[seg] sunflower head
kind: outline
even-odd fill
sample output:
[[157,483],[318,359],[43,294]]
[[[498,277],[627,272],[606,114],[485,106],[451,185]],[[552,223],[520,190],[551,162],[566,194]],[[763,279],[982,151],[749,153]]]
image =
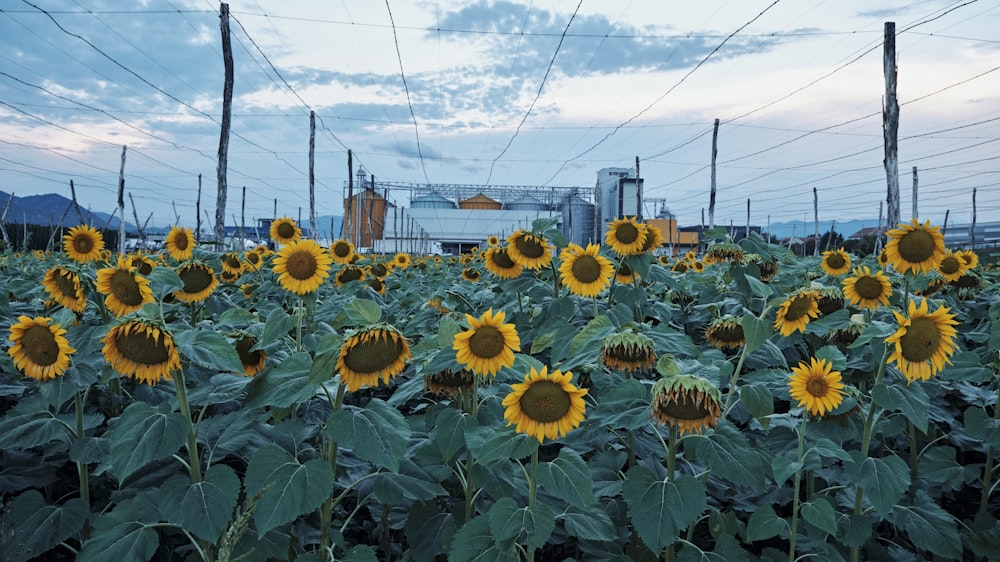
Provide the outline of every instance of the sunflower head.
[[472,267],[468,267],[463,269],[461,273],[461,277],[465,280],[474,283],[479,281],[481,277],[481,272],[477,269]]
[[656,361],[653,341],[648,336],[631,330],[627,330],[611,334],[602,339],[601,352],[601,362],[606,368],[630,373],[649,370]]
[[825,251],[822,254],[821,266],[824,272],[832,276],[838,276],[848,272],[851,266],[851,256],[842,248]]
[[9,338],[11,345],[7,351],[17,368],[30,378],[41,381],[49,380],[61,375],[70,367],[70,357],[76,350],[70,346],[65,335],[67,331],[58,324],[53,323],[51,318],[19,316],[17,322],[11,326]]
[[149,280],[137,274],[134,269],[129,258],[120,255],[117,266],[113,267],[102,268],[96,272],[95,289],[105,296],[105,304],[109,311],[119,317],[140,310],[144,304],[155,302]]
[[335,368],[349,391],[356,391],[365,386],[374,387],[382,383],[388,385],[390,381],[403,371],[406,362],[412,355],[406,338],[395,327],[384,324],[377,324],[370,327],[362,328],[354,332],[342,345]]
[[714,319],[707,327],[705,333],[706,340],[712,345],[719,349],[723,349],[730,348],[735,350],[746,343],[744,332],[739,319],[731,315],[727,315]]
[[219,281],[232,284],[238,281],[240,277],[240,274],[231,272],[224,269],[219,272]]
[[678,261],[672,266],[671,270],[675,272],[681,273],[685,273],[689,268],[689,262],[685,261]]
[[394,266],[400,269],[405,269],[410,266],[412,261],[411,257],[408,253],[404,252],[399,252],[394,256],[393,261]]
[[340,269],[335,276],[335,280],[339,288],[352,281],[363,281],[366,277],[366,273],[364,268],[353,265],[349,265]]
[[87,302],[79,274],[71,269],[55,266],[46,272],[42,284],[51,298],[60,305],[79,314],[85,310]]
[[665,254],[662,254],[657,257],[658,264],[665,267],[670,267],[671,263],[670,257]]
[[490,247],[495,247],[500,245],[501,241],[501,240],[498,236],[494,235],[490,235],[487,239],[487,245]]
[[648,223],[644,223],[647,235],[641,253],[649,253],[661,247],[665,241],[661,230],[657,227]]
[[264,255],[257,248],[244,253],[243,258],[243,267],[250,271],[257,271],[263,266]]
[[346,264],[350,263],[355,254],[355,249],[352,243],[345,239],[341,238],[334,241],[329,248],[329,252],[334,263]]
[[698,273],[704,271],[705,265],[704,261],[699,260],[695,260],[691,265],[691,270]]
[[840,288],[836,286],[830,286],[821,285],[813,287],[818,299],[817,304],[821,315],[827,315],[843,308],[844,304],[844,296]]
[[390,272],[390,267],[386,264],[382,262],[376,262],[371,265],[369,269],[369,273],[374,277],[381,279],[385,278]]
[[453,345],[456,352],[456,360],[465,367],[480,375],[495,375],[499,369],[513,365],[515,351],[520,351],[520,339],[515,326],[505,322],[505,312],[499,311],[494,314],[491,307],[478,319],[466,313],[466,318],[470,328],[455,335]]
[[371,276],[365,278],[364,282],[368,287],[377,293],[384,295],[386,291],[386,287],[385,282],[380,278]]
[[233,252],[226,252],[221,257],[221,263],[223,271],[230,273],[238,277],[243,271],[243,261],[239,253]]
[[328,276],[332,260],[330,255],[312,239],[303,239],[287,243],[278,253],[273,262],[273,271],[279,275],[279,282],[285,290],[299,295],[303,295],[317,290]]
[[523,268],[510,257],[507,250],[502,247],[489,247],[484,256],[484,264],[487,270],[502,279],[511,279],[520,276]]
[[104,344],[102,351],[106,362],[119,374],[133,377],[144,383],[152,385],[162,380],[172,380],[172,371],[181,369],[181,362],[172,337],[166,330],[149,321],[141,319],[133,319],[113,326],[101,340]]
[[610,260],[599,254],[599,244],[588,244],[586,249],[571,242],[560,254],[561,263],[559,267],[559,272],[562,283],[568,287],[571,293],[584,297],[595,297],[610,285],[611,279],[614,274],[614,267]]
[[811,291],[801,291],[789,297],[778,309],[774,326],[784,336],[789,336],[796,331],[804,331],[810,320],[819,317],[819,296],[817,292]]
[[651,416],[661,424],[676,427],[680,435],[691,433],[701,433],[707,428],[715,428],[721,413],[721,395],[719,389],[707,379],[687,374],[678,374],[661,378],[653,385],[652,393]]
[[955,253],[955,255],[964,262],[966,271],[967,270],[976,268],[979,262],[978,254],[971,250],[961,250]]
[[196,261],[190,261],[181,265],[177,270],[177,274],[183,283],[183,288],[173,292],[173,296],[178,300],[191,303],[201,302],[208,298],[219,284],[213,269],[206,264]]
[[448,308],[443,305],[444,297],[437,295],[433,295],[428,299],[427,306],[436,310],[437,310],[443,314],[447,314],[451,312]]
[[555,370],[550,373],[545,365],[540,371],[532,367],[522,383],[512,385],[512,391],[503,399],[504,415],[508,426],[514,425],[517,432],[535,437],[541,444],[545,438],[558,439],[580,425],[584,418],[586,405],[583,398],[589,391],[571,384],[572,373]]
[[264,350],[253,349],[257,342],[256,338],[249,335],[242,335],[235,341],[234,345],[243,367],[243,374],[247,376],[253,376],[264,369],[266,357]]
[[187,228],[175,225],[170,230],[165,240],[165,246],[170,256],[177,261],[184,261],[191,258],[196,244],[191,230]]
[[553,246],[543,237],[523,229],[514,232],[507,237],[507,255],[516,263],[527,269],[537,270],[547,266],[551,263]]
[[964,274],[967,268],[965,259],[948,249],[937,265],[937,271],[945,281],[950,282],[957,280]]
[[294,220],[288,217],[282,217],[274,220],[271,224],[269,234],[272,240],[279,244],[287,244],[301,239],[302,233]]
[[741,262],[744,258],[744,253],[741,247],[734,243],[727,241],[713,244],[705,253],[704,257],[704,261],[708,263],[726,263]]
[[105,246],[102,234],[98,230],[86,225],[80,225],[70,229],[68,233],[63,237],[64,252],[74,261],[84,263],[96,261],[100,259]]
[[642,253],[648,236],[646,225],[642,223],[637,223],[635,217],[617,218],[609,224],[605,236],[605,240],[612,250],[621,256],[634,255]]
[[881,306],[888,306],[890,297],[892,293],[892,287],[889,280],[882,271],[873,272],[866,266],[857,266],[851,275],[844,280],[842,285],[844,297],[854,306],[873,310]]
[[459,369],[454,371],[449,368],[441,372],[424,375],[424,389],[440,397],[457,398],[471,395],[475,388],[474,373],[466,369]]
[[909,304],[908,316],[893,311],[899,327],[896,332],[884,340],[894,346],[893,351],[889,358],[890,363],[894,362],[910,383],[916,380],[927,380],[950,363],[950,358],[956,349],[955,338],[957,331],[954,326],[959,323],[948,307],[942,306],[929,313],[928,299],[922,299],[918,306],[913,298]]
[[808,364],[801,361],[798,366],[792,368],[793,372],[788,382],[789,390],[792,399],[798,401],[798,406],[803,407],[815,416],[822,416],[836,409],[843,400],[843,390],[844,386],[840,372],[832,370],[832,364],[827,360],[813,357]]
[[144,276],[148,276],[156,266],[155,262],[147,256],[141,253],[129,255],[130,265],[135,268],[137,273]]
[[930,227],[930,221],[926,221],[923,225],[918,224],[917,219],[912,219],[911,224],[900,224],[899,228],[886,232],[889,239],[885,249],[888,260],[896,270],[900,272],[927,273],[934,269],[945,255],[944,238],[940,231],[940,227]]

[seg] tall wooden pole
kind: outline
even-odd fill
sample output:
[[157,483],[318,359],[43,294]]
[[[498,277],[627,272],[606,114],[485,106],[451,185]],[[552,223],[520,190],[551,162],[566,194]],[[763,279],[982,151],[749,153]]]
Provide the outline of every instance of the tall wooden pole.
[[972,220],[970,228],[971,248],[974,252],[976,245],[976,231],[975,233],[976,225],[976,197],[977,189],[973,187],[972,198]]
[[949,208],[946,212],[942,229],[942,237],[946,236],[947,233],[948,221],[950,213],[950,209]]
[[814,236],[814,249],[813,256],[820,256],[820,240],[819,231],[818,208],[818,195],[817,188],[813,187],[814,203],[814,223],[815,227]]
[[[344,222],[342,224],[343,235],[347,238],[353,238],[350,234],[353,230],[355,226],[355,221],[352,214],[353,194],[353,154],[351,149],[348,149],[348,157],[347,161],[348,173],[348,188]],[[354,239],[350,241],[354,244]],[[350,221],[349,226],[346,224]]]
[[201,207],[200,207],[202,188],[202,174],[198,173],[198,186],[196,202],[196,225],[195,240],[200,242],[201,236]]
[[13,248],[11,240],[5,227],[5,219],[14,198],[14,193],[12,192],[9,196],[8,200],[4,207],[3,211],[0,214],[0,235],[2,235],[4,241],[7,245],[8,248]]
[[71,192],[72,204],[74,208],[79,221],[79,225],[85,224],[85,220],[82,213],[80,209],[76,198],[74,180],[71,179],[69,183]]
[[122,145],[121,164],[119,177],[118,194],[118,214],[119,218],[118,251],[121,256],[125,253],[125,224],[124,187],[125,183],[124,176],[124,170],[126,158],[127,145]]
[[246,186],[243,186],[242,191],[241,211],[240,234],[240,246],[239,250],[245,250],[245,235],[246,231],[245,216],[246,190]]
[[912,166],[912,219],[917,220],[919,216],[918,213],[918,171],[917,166]]
[[225,72],[224,81],[223,106],[217,168],[218,192],[215,219],[215,237],[217,242],[222,243],[224,239],[225,212],[228,186],[227,179],[228,155],[228,149],[231,121],[231,111],[234,77],[234,73],[229,24],[229,6],[225,3],[220,3],[220,24]]
[[709,231],[714,227],[714,212],[716,197],[716,170],[717,148],[718,130],[720,121],[717,117],[714,122],[712,143],[711,164],[711,177],[709,215]]
[[882,247],[883,229],[883,203],[881,200],[879,203],[879,212],[877,229],[876,234],[876,241],[874,251],[875,254],[877,254],[881,251]]
[[310,115],[309,159],[309,203],[310,207],[309,211],[310,231],[313,238],[318,238],[316,219],[315,200],[315,175],[314,171],[315,157],[315,112],[311,110]]
[[747,218],[745,234],[745,238],[749,238],[750,230],[750,200],[748,197],[747,202]]
[[887,224],[892,227],[900,223],[900,206],[898,164],[898,137],[899,107],[896,94],[897,90],[897,74],[895,40],[895,22],[884,22],[884,55],[883,59],[885,83],[885,106],[883,110],[884,155],[884,164],[887,180]]
[[643,221],[643,193],[640,172],[640,161],[638,156],[635,157],[637,201],[636,219],[639,223]]

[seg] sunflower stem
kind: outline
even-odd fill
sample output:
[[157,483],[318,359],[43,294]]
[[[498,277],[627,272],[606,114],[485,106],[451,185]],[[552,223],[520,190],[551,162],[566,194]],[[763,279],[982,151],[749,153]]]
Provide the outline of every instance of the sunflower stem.
[[[331,494],[320,507],[321,526],[321,536],[320,551],[327,551],[330,547],[330,535],[329,531],[332,520],[332,512],[336,502],[335,498]],[[345,395],[346,383],[340,382],[338,386],[337,394],[336,398],[332,401],[328,391],[324,385],[321,386],[326,394],[328,401],[330,401],[332,410],[327,422],[342,408]],[[335,476],[337,465],[338,445],[336,441],[331,439],[327,446],[326,456]]]
[[[465,480],[464,486],[465,496],[465,522],[471,520],[474,510],[475,498],[478,492],[475,485],[473,470],[475,463],[475,457],[471,450],[467,449],[466,453]],[[474,420],[478,420],[478,409],[479,403],[478,392],[479,384],[478,379],[479,375],[473,372],[473,384],[470,407],[472,416]]]
[[304,310],[304,305],[302,297],[299,295],[296,310],[296,347],[297,351],[303,351],[302,342],[302,334]]
[[554,295],[554,299],[559,300],[559,278],[557,270],[555,264],[555,260],[550,260],[550,266],[552,271],[553,277],[552,283]]
[[[535,447],[532,452],[531,459],[531,467],[528,482],[529,486],[528,507],[529,511],[535,506],[536,500],[537,478],[537,472],[539,452],[540,447]],[[535,549],[528,546],[526,549],[526,557],[528,562],[533,562]]]
[[[874,423],[876,419],[876,406],[873,402],[869,404],[869,409],[866,417],[860,450],[862,457],[868,457]],[[886,346],[880,363],[878,367],[872,389],[881,383],[884,377],[890,348]],[[863,512],[863,491],[860,485],[855,485],[855,499],[854,514],[860,516]],[[851,548],[851,562],[858,562],[860,554],[860,545]]]
[[[676,424],[671,422],[668,439],[667,470],[667,475],[670,482],[673,483],[675,479],[677,450],[679,442],[679,431]],[[675,551],[674,544],[669,544],[664,553],[664,560],[667,562],[673,562],[675,558]]]
[[748,353],[748,346],[744,344],[737,364],[732,375],[727,393],[726,400],[723,409],[723,418],[728,414],[732,400],[736,393],[736,386]]
[[186,447],[189,458],[189,471],[191,476],[192,482],[196,484],[202,482],[202,475],[200,459],[197,446],[195,427],[186,393],[186,383],[183,369],[179,369],[174,377],[175,387],[180,410],[188,422],[188,434]]
[[[986,514],[988,511],[989,498],[992,490],[991,482],[994,469],[994,458],[995,450],[991,444],[986,451],[986,462],[984,469],[982,484],[982,491],[980,505],[978,511],[979,514]],[[1000,402],[994,406],[994,420],[1000,419]]]
[[798,433],[798,437],[797,460],[800,466],[795,473],[793,503],[791,518],[788,557],[789,562],[795,561],[797,531],[799,512],[801,501],[800,497],[801,485],[802,465],[804,454],[804,442],[808,417],[808,413],[803,413],[802,425]]
[[[86,462],[81,461],[77,461],[77,466],[80,490],[80,498],[87,504],[88,508],[87,515],[82,532],[82,536],[84,539],[88,538],[90,530],[89,519],[89,506],[90,502],[89,483],[89,468]],[[84,439],[84,411],[86,396],[85,392],[89,392],[89,386],[86,391],[77,392],[75,398],[75,409],[76,435],[77,439]]]

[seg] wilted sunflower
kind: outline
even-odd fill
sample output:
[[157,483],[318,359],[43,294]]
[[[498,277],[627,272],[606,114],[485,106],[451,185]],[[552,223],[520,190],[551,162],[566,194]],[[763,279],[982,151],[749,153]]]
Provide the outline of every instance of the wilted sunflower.
[[505,408],[504,415],[508,426],[515,425],[515,431],[535,437],[541,444],[545,438],[557,439],[580,425],[584,418],[586,405],[583,397],[588,393],[588,389],[580,389],[571,383],[572,373],[555,370],[550,373],[544,365],[539,372],[533,366],[522,383],[513,384],[511,393],[504,398],[502,404]]
[[542,237],[523,229],[512,232],[507,238],[507,254],[511,260],[525,268],[532,270],[537,270],[550,265],[552,258],[552,246]]
[[657,261],[661,266],[667,267],[671,265],[671,261],[669,256],[665,254],[663,254],[658,256]]
[[87,300],[83,290],[79,274],[71,270],[59,266],[55,266],[46,272],[42,284],[52,299],[60,305],[77,313],[82,313],[86,307]]
[[465,369],[459,369],[455,371],[446,368],[443,372],[424,375],[424,388],[435,395],[456,398],[471,394],[475,387],[474,382],[475,375],[472,371]]
[[242,294],[246,300],[250,300],[252,298],[254,290],[256,289],[256,285],[252,283],[245,283],[240,286],[240,290]]
[[746,343],[744,332],[739,319],[731,315],[727,315],[714,319],[707,327],[705,333],[706,340],[712,345],[719,349],[730,348],[735,349]]
[[685,273],[689,268],[689,262],[685,261],[677,261],[671,268],[672,271],[680,273]]
[[721,394],[717,387],[708,380],[691,375],[681,374],[661,378],[653,385],[652,393],[651,416],[661,424],[677,428],[679,436],[694,432],[700,434],[707,428],[715,428],[721,413]]
[[608,335],[602,340],[601,351],[601,363],[609,369],[631,372],[648,370],[653,366],[656,360],[653,341],[646,335],[629,330]]
[[818,294],[811,291],[804,291],[793,295],[786,300],[777,311],[774,327],[778,329],[783,336],[788,336],[797,331],[804,331],[810,320],[819,317]]
[[481,277],[481,273],[478,269],[470,267],[462,269],[461,276],[464,280],[469,281],[474,283],[479,281]]
[[501,240],[498,236],[494,235],[490,235],[487,239],[487,245],[490,247],[495,247],[500,245],[501,241]]
[[338,288],[352,281],[362,281],[366,278],[366,274],[364,268],[352,265],[349,265],[342,268],[336,273],[335,278]]
[[814,289],[817,295],[817,305],[821,315],[828,315],[843,308],[844,304],[844,296],[840,288],[836,286],[826,286],[814,284]]
[[953,282],[960,278],[966,271],[965,260],[961,258],[958,254],[954,253],[950,250],[947,250],[944,256],[937,265],[937,270],[946,282]]
[[508,254],[506,249],[501,247],[489,247],[484,256],[484,264],[487,270],[499,277],[503,279],[511,279],[520,276],[523,269],[521,265],[513,261]]
[[404,252],[400,252],[395,255],[393,259],[393,263],[395,267],[403,269],[408,268],[411,264],[411,257],[408,253]]
[[71,228],[67,234],[63,237],[63,242],[64,250],[68,257],[74,261],[84,263],[96,261],[100,259],[102,250],[104,250],[105,246],[102,234],[98,230],[86,225],[81,225],[76,227]]
[[885,248],[886,255],[889,261],[898,272],[928,273],[935,268],[945,254],[944,238],[940,231],[940,227],[930,227],[930,221],[926,221],[923,225],[919,225],[916,219],[912,219],[910,224],[899,224],[899,228],[886,232],[889,240]]
[[112,327],[101,340],[104,344],[102,352],[106,362],[119,374],[133,377],[144,383],[152,385],[162,380],[172,381],[171,372],[182,368],[180,358],[171,335],[167,331],[144,320],[130,320]]
[[889,306],[889,298],[892,293],[892,287],[888,278],[880,271],[872,273],[867,266],[859,266],[854,269],[851,276],[846,278],[843,282],[843,291],[844,295],[852,305],[874,310],[881,306]]
[[219,284],[213,269],[204,263],[196,262],[186,262],[177,269],[177,274],[183,283],[183,287],[173,292],[173,296],[178,300],[191,303],[201,302],[207,299]]
[[219,280],[224,283],[234,283],[239,280],[241,274],[231,272],[224,269],[219,272]]
[[156,266],[155,262],[145,254],[139,253],[129,255],[130,265],[135,268],[137,273],[144,276],[148,276]]
[[973,269],[977,267],[979,262],[978,254],[971,250],[960,250],[954,254],[965,263],[965,270]]
[[838,276],[848,272],[851,266],[851,257],[842,247],[835,250],[830,250],[822,252],[821,268],[829,275]]
[[936,277],[930,279],[926,287],[921,290],[914,291],[915,295],[927,297],[935,294],[943,290],[949,284],[942,278]]
[[103,268],[97,271],[95,287],[98,292],[106,296],[104,301],[107,309],[117,316],[122,316],[142,309],[143,304],[155,302],[148,279],[136,273],[129,258],[120,256],[116,267]]
[[691,263],[691,267],[690,269],[698,273],[704,271],[705,265],[704,261],[699,260],[695,260],[695,261]]
[[726,263],[741,262],[745,255],[741,247],[734,243],[728,242],[719,242],[712,245],[704,254],[704,261],[711,264],[720,263]]
[[520,351],[520,340],[515,326],[504,322],[506,317],[505,312],[499,311],[494,314],[491,307],[478,319],[468,314],[465,315],[470,328],[454,336],[453,347],[456,351],[456,361],[480,375],[495,375],[500,368],[509,367],[514,363],[514,351]]
[[18,321],[10,327],[9,341],[13,344],[7,351],[17,368],[30,378],[41,381],[50,380],[63,374],[70,364],[70,357],[76,350],[70,346],[65,335],[67,331],[58,324],[53,324],[51,318],[19,316]]
[[249,271],[259,271],[263,264],[263,254],[255,249],[254,250],[250,250],[244,253],[243,258],[243,267]]
[[658,227],[648,223],[643,223],[647,234],[641,253],[649,253],[659,248],[663,245],[664,239],[662,232]]
[[264,369],[265,365],[266,355],[264,351],[259,349],[252,349],[257,343],[256,339],[248,335],[244,335],[236,341],[234,345],[243,367],[243,373],[247,376],[253,376]]
[[643,250],[648,235],[644,224],[636,223],[635,216],[616,219],[608,226],[605,237],[606,243],[618,254],[623,256],[640,254]]
[[435,309],[444,314],[450,313],[450,309],[442,305],[444,298],[438,295],[433,295],[428,301],[427,306]]
[[356,391],[364,386],[373,387],[378,386],[380,381],[386,384],[405,369],[405,361],[411,358],[411,352],[406,338],[394,327],[382,324],[354,331],[341,348],[335,368],[349,391]]
[[635,273],[633,269],[625,259],[622,259],[615,271],[615,280],[621,284],[629,284],[639,279],[639,275]]
[[801,361],[798,366],[792,368],[793,373],[788,382],[789,390],[791,398],[798,401],[797,405],[806,409],[814,416],[822,416],[836,409],[843,400],[843,390],[844,386],[840,371],[832,371],[832,365],[828,360],[812,357],[809,364]]
[[332,258],[328,253],[312,239],[303,239],[286,244],[278,253],[273,262],[273,271],[279,275],[279,282],[285,290],[299,295],[303,295],[317,290],[329,274]]
[[369,271],[370,274],[375,277],[381,279],[385,278],[390,272],[390,267],[386,264],[382,262],[375,262],[370,266]]
[[220,259],[223,271],[238,276],[243,272],[243,263],[238,253],[234,252],[227,252],[222,255]]
[[341,238],[334,241],[330,246],[329,251],[333,262],[343,264],[347,264],[351,262],[355,254],[353,243],[345,239]]
[[908,381],[927,380],[950,363],[950,357],[956,349],[954,339],[957,333],[954,327],[959,323],[948,307],[941,306],[932,313],[928,312],[928,299],[922,299],[918,306],[912,299],[909,304],[908,317],[894,311],[899,328],[895,333],[885,339],[886,343],[894,344],[894,349],[888,362],[895,362]]
[[367,285],[370,288],[376,292],[383,295],[385,294],[386,288],[385,284],[383,280],[377,277],[372,276],[370,277],[366,277],[364,281]]
[[191,258],[196,244],[194,237],[190,229],[176,225],[170,229],[164,243],[166,248],[171,257],[178,261],[184,261]]
[[614,267],[610,260],[599,254],[600,246],[596,244],[588,244],[586,250],[573,242],[561,251],[559,271],[562,283],[567,286],[572,294],[584,297],[594,297],[611,284],[611,279],[614,274]]
[[279,244],[287,244],[301,239],[302,232],[294,220],[288,217],[282,217],[274,220],[271,224],[269,232],[270,238]]

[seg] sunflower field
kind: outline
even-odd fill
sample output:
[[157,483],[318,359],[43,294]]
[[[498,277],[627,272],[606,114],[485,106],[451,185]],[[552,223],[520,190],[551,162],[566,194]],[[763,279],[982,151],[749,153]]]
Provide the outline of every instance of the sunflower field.
[[610,224],[602,245],[568,245],[549,218],[463,256],[358,255],[346,239],[326,247],[304,238],[292,219],[276,221],[271,236],[280,249],[218,252],[198,246],[189,229],[174,227],[162,253],[115,255],[106,249],[100,232],[84,225],[68,231],[61,252],[0,253],[0,516],[0,559],[107,561],[486,561],[1000,560],[999,476],[1000,289],[997,270],[973,252],[946,250],[939,228],[913,221],[891,231],[879,255],[862,257],[837,249],[804,259],[755,235],[733,243],[721,228],[708,232],[700,251],[675,258],[659,255],[663,236],[650,225],[625,217]]

